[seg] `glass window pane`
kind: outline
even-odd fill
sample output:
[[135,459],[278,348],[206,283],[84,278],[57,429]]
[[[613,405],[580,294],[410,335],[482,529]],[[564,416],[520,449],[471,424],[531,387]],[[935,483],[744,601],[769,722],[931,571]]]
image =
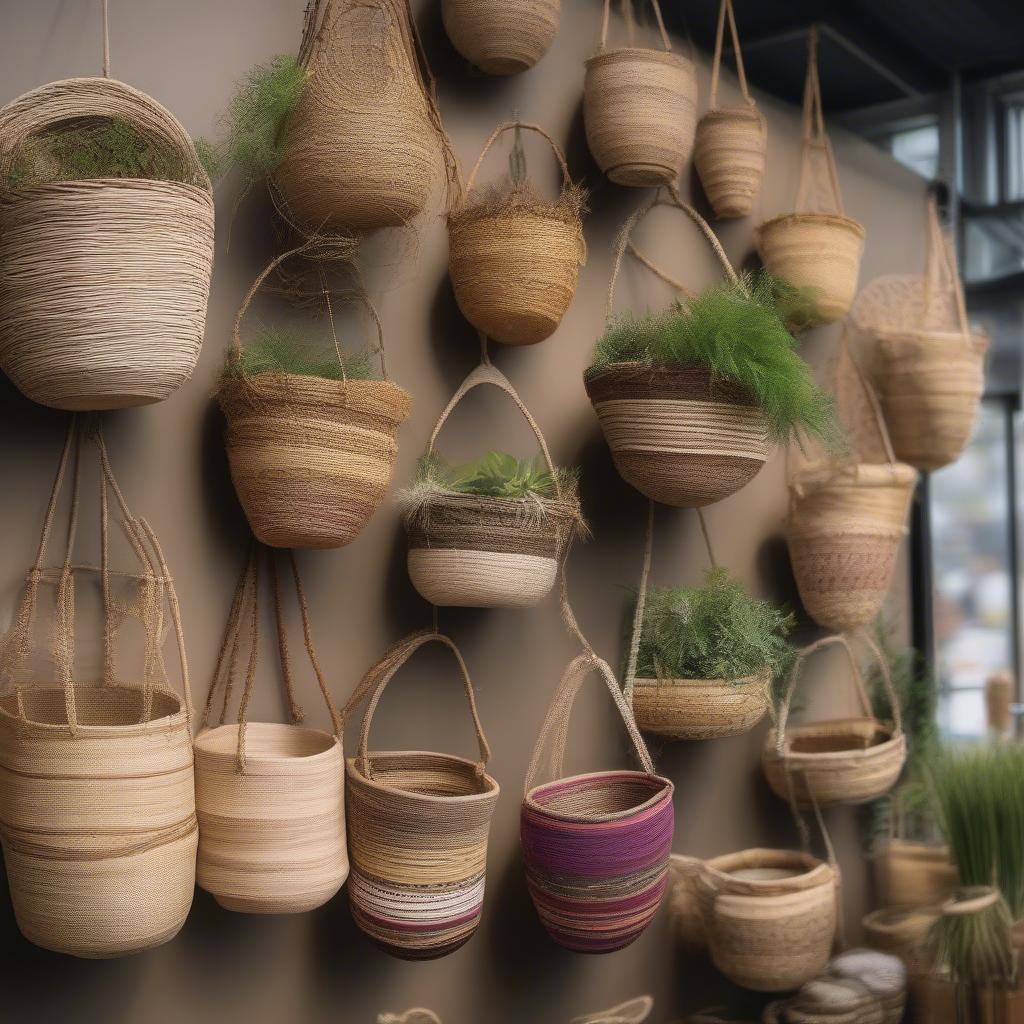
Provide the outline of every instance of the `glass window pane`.
[[890,137],[890,151],[896,160],[924,177],[931,179],[937,176],[939,155],[939,131],[937,123],[896,131]]

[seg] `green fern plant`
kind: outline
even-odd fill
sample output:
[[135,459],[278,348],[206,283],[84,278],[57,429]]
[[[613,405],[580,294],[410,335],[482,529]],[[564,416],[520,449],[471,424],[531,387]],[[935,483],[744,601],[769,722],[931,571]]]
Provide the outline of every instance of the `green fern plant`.
[[299,331],[282,325],[268,325],[260,328],[238,355],[229,355],[224,371],[226,376],[244,375],[248,376],[275,373],[324,378],[330,380],[357,379],[369,379],[373,376],[371,356],[366,352],[343,353],[341,363],[331,341],[312,342]]
[[435,455],[427,455],[420,460],[417,476],[417,483],[426,483],[453,493],[510,499],[543,498],[556,498],[560,487],[563,495],[575,493],[577,474],[575,469],[557,469],[554,476],[538,459],[520,459],[503,452],[491,451],[479,459],[460,465],[450,465]]

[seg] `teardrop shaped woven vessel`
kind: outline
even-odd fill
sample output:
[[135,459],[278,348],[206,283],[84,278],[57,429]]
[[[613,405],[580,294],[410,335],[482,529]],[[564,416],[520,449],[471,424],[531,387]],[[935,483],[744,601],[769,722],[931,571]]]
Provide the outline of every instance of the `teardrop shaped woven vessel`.
[[759,194],[765,170],[767,135],[765,119],[756,106],[746,105],[708,110],[697,124],[693,158],[705,195],[719,218],[739,218],[750,214],[755,198]]

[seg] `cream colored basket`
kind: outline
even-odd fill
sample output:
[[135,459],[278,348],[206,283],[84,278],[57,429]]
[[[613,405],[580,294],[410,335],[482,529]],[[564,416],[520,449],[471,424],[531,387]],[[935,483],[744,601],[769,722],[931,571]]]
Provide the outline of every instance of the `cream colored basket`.
[[520,73],[532,67],[546,54],[559,30],[562,0],[442,0],[441,11],[445,28],[453,45],[465,58],[490,75],[511,75]]

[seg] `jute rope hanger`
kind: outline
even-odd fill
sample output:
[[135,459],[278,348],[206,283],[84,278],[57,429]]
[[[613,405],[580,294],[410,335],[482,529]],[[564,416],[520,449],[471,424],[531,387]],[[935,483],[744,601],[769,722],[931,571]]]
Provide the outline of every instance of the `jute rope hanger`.
[[730,31],[741,93],[745,102],[753,107],[755,103],[749,91],[732,0],[721,0],[716,33],[716,39],[712,67],[708,110],[714,110],[717,105],[717,94],[723,53],[724,31],[727,19]]
[[817,26],[811,26],[808,35],[808,60],[803,101],[801,165],[795,207],[796,211],[802,211],[807,203],[812,183],[812,162],[815,151],[824,158],[827,172],[827,181],[835,211],[827,211],[846,217],[833,150],[825,125],[818,66],[818,52],[819,36]]
[[572,180],[568,165],[563,151],[551,134],[538,124],[521,120],[517,116],[512,119],[502,122],[495,128],[486,142],[464,186],[464,197],[472,192],[484,160],[501,135],[512,130],[534,132],[549,144],[562,176],[562,189],[572,186]]
[[[660,7],[659,0],[650,0],[654,12],[661,41],[666,52],[672,52],[671,40],[668,34]],[[611,0],[604,0],[599,51],[603,52],[607,47],[610,17]],[[635,26],[632,15],[632,0],[623,0],[623,5],[626,12],[627,27],[630,45],[635,45]]]

